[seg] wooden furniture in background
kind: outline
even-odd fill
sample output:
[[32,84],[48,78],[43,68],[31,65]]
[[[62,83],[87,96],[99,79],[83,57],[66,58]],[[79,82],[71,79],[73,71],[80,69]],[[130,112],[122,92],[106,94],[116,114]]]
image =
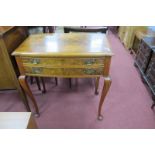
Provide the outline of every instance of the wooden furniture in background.
[[29,34],[33,34],[44,33],[54,33],[55,29],[55,27],[53,26],[27,26],[28,28]]
[[154,104],[152,106],[153,109],[155,106],[155,47],[153,50],[152,56],[150,62],[146,71],[146,77],[147,83],[152,93],[152,98],[154,102]]
[[148,37],[155,37],[155,32],[151,31],[150,30],[146,28],[146,29],[141,30],[137,30],[135,33],[135,37],[134,38],[132,47],[131,51],[134,55],[135,57],[137,55],[139,44],[140,46],[140,42],[145,36],[145,38]]
[[155,44],[154,37],[153,38],[151,37],[147,37],[142,39],[138,49],[138,51],[135,62],[142,74],[145,74],[149,64],[152,56],[153,48],[155,48]]
[[0,129],[36,129],[38,128],[36,123],[34,119],[31,114],[31,112],[0,112]]
[[53,26],[43,26],[43,32],[46,33],[54,33],[55,31],[55,27]]
[[[17,63],[21,74],[19,78],[20,83],[26,94],[30,97],[35,108],[36,114],[39,115],[39,110],[37,104],[33,95],[27,83],[26,78],[28,76],[51,77],[80,78],[78,77],[85,78],[91,78],[104,77],[104,86],[102,90],[100,101],[98,109],[98,119],[102,120],[101,110],[106,94],[107,94],[111,84],[111,80],[109,74],[110,65],[112,53],[107,39],[106,35],[98,33],[99,34],[85,33],[74,33],[56,34],[51,35],[47,34],[33,35],[29,36],[29,38],[25,40],[25,42],[14,51],[13,54],[16,58]],[[98,83],[97,81],[95,90],[99,89],[98,88]]]
[[11,53],[27,38],[28,34],[27,28],[26,27],[18,26],[1,26],[0,29],[0,90],[13,89],[19,90],[18,91],[24,102],[28,110],[30,110],[29,106],[28,106],[26,98],[24,93],[20,85],[17,77],[19,74],[18,68],[14,57],[11,57]]
[[142,74],[144,74],[146,72],[150,59],[152,54],[152,50],[150,46],[144,41],[144,37],[141,41],[141,42],[138,49],[137,55],[135,61],[135,62]]
[[64,31],[65,33],[74,32],[97,32],[106,33],[108,29],[106,26],[78,26],[80,27],[76,26],[66,26],[64,27]]
[[119,27],[120,26],[108,26],[108,30],[115,34],[118,33]]
[[133,43],[135,35],[135,32],[138,30],[143,30],[147,28],[143,26],[120,26],[119,29],[118,35],[122,43],[124,44],[125,48],[130,49],[132,48]]
[[140,43],[136,57],[135,61],[135,65],[140,71],[143,82],[147,84],[149,87],[152,93],[152,98],[155,102],[155,37],[145,37],[147,38],[143,38]]

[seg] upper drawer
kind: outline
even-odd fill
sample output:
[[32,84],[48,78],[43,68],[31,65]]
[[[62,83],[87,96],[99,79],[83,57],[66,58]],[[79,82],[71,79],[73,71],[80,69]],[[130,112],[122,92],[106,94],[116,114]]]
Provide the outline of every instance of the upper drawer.
[[104,58],[37,58],[23,57],[22,60],[24,65],[29,66],[44,66],[57,67],[64,66],[62,67],[66,67],[87,66],[85,67],[92,66],[103,66],[104,64]]
[[25,74],[27,75],[40,76],[44,76],[49,77],[47,76],[60,77],[74,77],[83,76],[81,77],[86,76],[93,76],[91,77],[96,76],[103,75],[104,68],[100,67],[96,68],[54,68],[38,67],[32,67],[26,66],[25,69]]

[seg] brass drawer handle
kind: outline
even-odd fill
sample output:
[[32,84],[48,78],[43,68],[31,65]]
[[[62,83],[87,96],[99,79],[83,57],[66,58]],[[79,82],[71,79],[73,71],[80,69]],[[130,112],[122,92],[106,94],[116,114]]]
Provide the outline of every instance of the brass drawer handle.
[[31,61],[32,64],[39,64],[40,63],[40,59],[38,58],[32,58]]
[[84,73],[90,75],[96,74],[96,70],[94,69],[84,69]]
[[91,65],[95,63],[95,60],[93,59],[87,59],[89,60],[85,60],[84,63],[87,65]]
[[32,73],[35,74],[40,74],[42,72],[42,68],[32,68]]

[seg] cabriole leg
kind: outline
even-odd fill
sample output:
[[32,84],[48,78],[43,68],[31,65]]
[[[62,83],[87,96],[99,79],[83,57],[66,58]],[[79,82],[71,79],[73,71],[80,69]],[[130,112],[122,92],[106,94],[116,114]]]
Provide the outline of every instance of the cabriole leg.
[[103,118],[102,114],[101,116],[101,111],[104,100],[109,90],[111,83],[111,78],[110,77],[106,77],[105,79],[104,77],[104,85],[102,91],[100,100],[98,110],[98,120],[102,120]]
[[35,109],[35,113],[36,111],[35,115],[37,118],[40,114],[39,115],[39,110],[37,104],[33,95],[30,89],[26,80],[26,76],[21,75],[20,77],[19,75],[19,82],[21,86],[25,92],[29,97],[32,101],[32,103]]

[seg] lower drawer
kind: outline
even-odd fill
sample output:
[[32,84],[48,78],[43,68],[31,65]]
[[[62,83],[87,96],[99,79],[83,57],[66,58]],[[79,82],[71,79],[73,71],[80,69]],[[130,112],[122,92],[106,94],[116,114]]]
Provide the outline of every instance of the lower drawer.
[[97,68],[50,68],[34,67],[25,67],[26,76],[27,75],[44,76],[59,76],[64,77],[69,76],[67,77],[72,76],[84,76],[103,75],[103,67]]

